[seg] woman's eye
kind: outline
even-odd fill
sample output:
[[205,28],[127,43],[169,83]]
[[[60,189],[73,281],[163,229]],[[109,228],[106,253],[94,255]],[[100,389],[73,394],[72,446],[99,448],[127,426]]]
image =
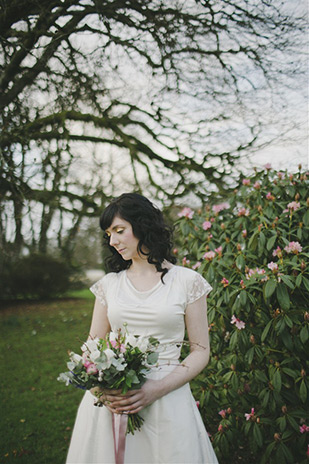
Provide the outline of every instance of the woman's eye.
[[121,230],[117,230],[118,235],[119,234],[122,234],[124,231],[122,228]]

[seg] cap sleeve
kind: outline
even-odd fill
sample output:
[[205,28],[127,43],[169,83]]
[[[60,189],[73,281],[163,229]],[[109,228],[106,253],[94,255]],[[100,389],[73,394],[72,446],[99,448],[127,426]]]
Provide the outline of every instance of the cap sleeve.
[[187,301],[188,304],[192,303],[197,300],[201,297],[205,295],[206,296],[212,289],[211,285],[198,273],[194,271],[194,275],[193,279],[189,282],[188,288]]
[[105,280],[105,276],[102,278],[90,287],[90,291],[94,294],[103,305],[107,305],[106,294],[104,287],[105,282],[106,278]]

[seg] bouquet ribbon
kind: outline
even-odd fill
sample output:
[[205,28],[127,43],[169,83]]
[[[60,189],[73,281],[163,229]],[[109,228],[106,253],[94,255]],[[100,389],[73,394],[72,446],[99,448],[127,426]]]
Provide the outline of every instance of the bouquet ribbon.
[[113,435],[114,439],[115,463],[118,464],[124,464],[125,445],[128,416],[127,414],[117,414],[113,413],[112,416]]

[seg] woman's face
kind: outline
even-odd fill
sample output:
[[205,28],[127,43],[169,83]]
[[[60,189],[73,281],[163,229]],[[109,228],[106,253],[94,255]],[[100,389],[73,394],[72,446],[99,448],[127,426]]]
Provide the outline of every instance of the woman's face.
[[124,260],[140,259],[140,256],[138,252],[137,248],[139,241],[134,235],[131,224],[120,217],[119,216],[115,216],[109,228],[105,231],[109,238],[109,242],[110,246],[114,247]]

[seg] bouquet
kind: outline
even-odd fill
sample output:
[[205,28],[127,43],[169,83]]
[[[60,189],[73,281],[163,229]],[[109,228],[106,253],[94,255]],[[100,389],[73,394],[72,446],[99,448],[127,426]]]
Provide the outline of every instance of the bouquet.
[[[88,340],[81,346],[82,356],[73,352],[69,352],[70,360],[67,364],[69,371],[60,374],[58,380],[68,385],[72,385],[86,390],[90,390],[94,387],[100,387],[104,389],[120,389],[124,395],[129,389],[140,389],[146,380],[146,374],[150,371],[151,366],[155,365],[158,359],[158,352],[156,351],[159,341],[152,337],[138,336],[130,334],[126,331],[123,333],[120,328],[117,332],[111,332],[103,339],[97,338]],[[126,433],[130,433],[134,434],[134,430],[140,430],[143,420],[139,413],[128,414],[128,419]],[[100,392],[96,394],[97,399],[94,403],[98,406],[104,405],[100,400]]]

